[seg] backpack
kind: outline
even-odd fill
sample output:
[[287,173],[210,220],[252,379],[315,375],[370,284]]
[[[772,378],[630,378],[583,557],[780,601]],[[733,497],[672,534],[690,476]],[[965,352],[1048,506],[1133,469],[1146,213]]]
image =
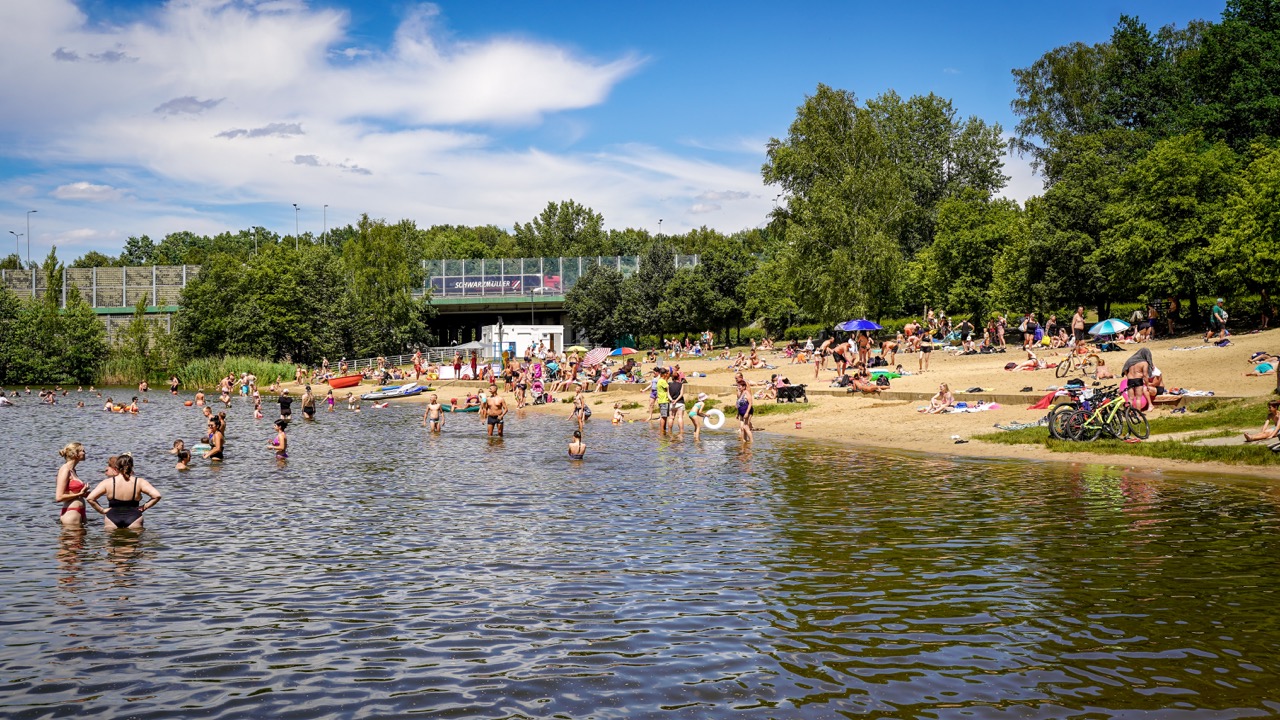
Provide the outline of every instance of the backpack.
[[881,356],[877,356],[872,358],[868,364],[869,367],[880,367],[887,366],[888,362]]
[[890,380],[886,375],[882,374],[875,375],[875,385],[882,387],[890,387]]

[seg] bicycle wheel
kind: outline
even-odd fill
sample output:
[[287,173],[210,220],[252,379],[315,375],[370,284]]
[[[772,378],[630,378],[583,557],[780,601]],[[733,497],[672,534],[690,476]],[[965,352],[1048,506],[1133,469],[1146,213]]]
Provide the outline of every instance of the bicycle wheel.
[[1055,372],[1056,378],[1063,378],[1070,374],[1072,368],[1072,364],[1070,356],[1068,358],[1058,363]]
[[1094,419],[1091,414],[1081,410],[1074,411],[1067,422],[1067,429],[1070,439],[1077,441],[1091,441],[1096,440],[1101,431],[1100,427],[1090,424]]
[[1080,408],[1076,403],[1063,403],[1056,406],[1050,411],[1048,425],[1051,438],[1067,440],[1071,439],[1067,426],[1072,414]]
[[1126,408],[1114,404],[1104,408],[1100,417],[1102,429],[1108,435],[1121,441],[1127,437]]
[[1126,424],[1131,435],[1139,439],[1145,440],[1150,437],[1150,428],[1148,420],[1145,413],[1135,408],[1129,407],[1126,413]]
[[1083,371],[1085,375],[1096,377],[1099,365],[1099,357],[1095,354],[1090,354],[1083,360]]

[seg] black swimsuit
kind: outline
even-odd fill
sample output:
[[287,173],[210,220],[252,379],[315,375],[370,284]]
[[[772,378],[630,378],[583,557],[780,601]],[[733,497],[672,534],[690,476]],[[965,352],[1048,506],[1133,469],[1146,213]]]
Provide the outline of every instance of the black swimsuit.
[[[134,486],[130,497],[135,499],[127,500],[112,498],[106,516],[117,528],[127,528],[139,519],[143,514],[139,507],[139,501],[137,497],[137,480],[134,476]],[[112,476],[112,494],[115,495],[115,484],[116,476]]]

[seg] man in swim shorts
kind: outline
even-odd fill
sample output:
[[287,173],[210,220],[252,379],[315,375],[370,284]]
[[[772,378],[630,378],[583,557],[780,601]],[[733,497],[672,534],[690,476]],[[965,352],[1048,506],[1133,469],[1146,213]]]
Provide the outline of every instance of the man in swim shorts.
[[503,437],[505,416],[508,410],[505,400],[498,395],[498,389],[496,385],[490,385],[488,396],[481,410],[485,415],[488,428],[488,436],[492,437],[496,426],[498,437]]
[[443,409],[436,394],[430,396],[430,401],[423,415],[423,426],[430,424],[430,432],[437,433],[441,432],[443,423]]

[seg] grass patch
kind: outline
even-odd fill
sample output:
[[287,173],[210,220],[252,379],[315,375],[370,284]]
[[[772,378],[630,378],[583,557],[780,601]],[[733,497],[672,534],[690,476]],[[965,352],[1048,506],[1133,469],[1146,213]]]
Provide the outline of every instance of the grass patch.
[[805,411],[810,409],[810,405],[806,403],[769,403],[767,404],[758,404],[754,406],[754,414],[758,417],[763,416],[791,414]]
[[642,407],[641,403],[632,401],[622,403],[621,408],[623,410],[631,410],[638,409]]
[[1089,452],[1114,455],[1163,458],[1197,462],[1213,462],[1250,465],[1280,465],[1280,453],[1271,452],[1265,444],[1221,446],[1207,446],[1188,444],[1196,440],[1237,435],[1239,428],[1252,428],[1260,425],[1266,414],[1267,398],[1255,400],[1212,402],[1193,407],[1185,414],[1150,420],[1151,432],[1157,434],[1208,431],[1182,440],[1160,440],[1130,443],[1112,439],[1101,439],[1091,442],[1076,442],[1050,439],[1047,427],[1040,427],[975,435],[973,439],[996,444],[1017,445],[1021,444],[1040,445],[1054,452],[1069,453]]
[[1273,452],[1264,444],[1224,446],[1199,446],[1171,440],[1150,442],[1130,443],[1114,440],[1102,440],[1080,443],[1067,441],[1049,440],[1046,447],[1054,452],[1093,452],[1116,455],[1163,458],[1197,462],[1218,462],[1228,464],[1263,465],[1280,465],[1280,453]]

